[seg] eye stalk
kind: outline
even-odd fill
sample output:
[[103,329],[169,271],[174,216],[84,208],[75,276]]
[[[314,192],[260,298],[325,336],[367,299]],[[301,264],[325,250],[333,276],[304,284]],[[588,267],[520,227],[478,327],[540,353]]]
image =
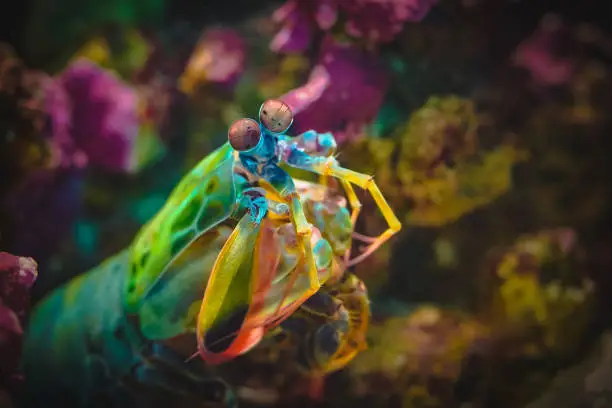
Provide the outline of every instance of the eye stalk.
[[261,131],[258,123],[251,119],[243,118],[233,122],[228,131],[228,139],[231,146],[238,151],[247,151],[257,146],[261,138]]
[[274,133],[281,134],[287,131],[293,122],[293,113],[287,104],[279,100],[273,99],[269,99],[262,104],[259,113],[259,119],[262,125],[268,130]]

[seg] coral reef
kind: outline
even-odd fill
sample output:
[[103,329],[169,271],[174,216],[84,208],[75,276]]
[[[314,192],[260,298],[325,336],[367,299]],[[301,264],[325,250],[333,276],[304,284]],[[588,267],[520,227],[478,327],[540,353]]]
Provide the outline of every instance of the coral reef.
[[[534,342],[523,344],[524,352],[537,355],[547,352],[563,353],[574,347],[589,322],[588,313],[594,293],[594,283],[581,271],[580,256],[576,246],[576,234],[573,230],[560,228],[520,237],[513,246],[504,250],[492,267],[498,280],[498,292],[492,309],[494,324],[520,327],[526,330],[537,328]],[[567,328],[571,321],[573,334],[568,333]]]
[[570,59],[556,56],[555,53],[565,41],[564,35],[567,30],[558,16],[550,15],[543,19],[540,26],[533,36],[521,43],[515,52],[514,59],[516,65],[525,69],[530,73],[533,81],[540,85],[547,86],[568,84],[574,71],[574,62]]
[[73,62],[58,78],[60,85],[65,91],[71,103],[70,115],[72,119],[70,129],[72,138],[86,155],[90,164],[114,171],[132,171],[135,167],[132,161],[135,143],[139,128],[137,111],[138,107],[138,97],[135,91],[124,84],[110,73],[85,60]]
[[410,120],[397,133],[396,139],[368,139],[347,148],[345,162],[362,171],[375,173],[383,191],[387,192],[394,205],[406,214],[406,222],[411,225],[424,226],[441,226],[452,222],[464,215],[491,202],[509,190],[512,184],[512,169],[515,164],[526,159],[526,152],[515,147],[509,142],[487,150],[480,148],[478,129],[479,120],[471,101],[453,96],[438,97],[434,95],[417,111],[412,114]]
[[4,214],[11,214],[2,222],[4,226],[3,240],[7,248],[14,252],[29,253],[44,263],[70,233],[82,207],[83,181],[86,168],[93,166],[107,171],[135,173],[148,165],[165,151],[156,131],[163,125],[169,102],[154,82],[134,88],[124,83],[112,73],[86,60],[76,60],[59,75],[53,78],[42,72],[27,69],[11,50],[3,47],[1,86],[3,103],[5,133],[2,162],[3,174],[10,176],[3,179],[2,198],[1,206]]
[[235,86],[244,70],[246,55],[246,48],[243,38],[234,30],[223,28],[211,29],[204,32],[195,49],[179,82],[180,89],[184,92],[191,93],[200,82],[217,84],[230,88]]
[[3,181],[1,208],[3,214],[11,215],[1,221],[4,226],[2,239],[4,246],[14,252],[33,254],[37,259],[46,258],[55,250],[58,239],[70,231],[71,222],[77,217],[81,171],[86,162],[85,156],[77,147],[68,132],[69,120],[66,110],[69,105],[63,92],[51,78],[42,72],[27,69],[18,57],[5,47],[4,56],[0,63],[2,67],[1,85],[3,104],[3,114],[7,118],[3,121],[4,145],[2,150]]
[[391,41],[401,30],[406,22],[417,22],[424,18],[437,0],[358,0],[350,2],[335,0],[315,0],[306,2],[297,0],[288,0],[284,5],[277,9],[273,16],[273,20],[281,25],[281,29],[273,39],[270,45],[271,49],[276,52],[298,52],[307,50],[318,31],[328,31],[339,21],[344,21],[344,32],[352,37],[365,40],[370,43],[382,43]]
[[597,344],[588,351],[587,355],[583,360],[569,368],[560,371],[551,382],[548,388],[544,390],[543,395],[525,407],[529,408],[549,408],[561,406],[574,407],[584,406],[599,407],[606,407],[612,404],[610,397],[610,372],[612,355],[611,350],[611,333],[607,332],[601,335]]
[[318,62],[313,68],[307,83],[281,97],[297,114],[291,131],[296,134],[312,129],[321,132],[333,132],[338,143],[364,138],[366,126],[373,122],[380,107],[387,88],[388,80],[386,71],[376,54],[364,52],[347,44],[338,43],[330,40],[323,45]]
[[[444,406],[452,402],[454,383],[460,378],[464,357],[473,345],[486,339],[490,336],[489,330],[484,324],[457,311],[444,310],[434,306],[420,306],[407,316],[385,319],[374,325],[370,331],[370,348],[359,355],[349,369],[354,397],[363,398],[380,394],[376,398],[389,398],[398,397],[402,402],[402,406]],[[383,386],[386,392],[380,391]]]
[[29,291],[37,277],[37,263],[31,258],[19,257],[0,251],[0,390],[15,381],[19,380],[18,367],[21,351],[21,344],[24,331],[24,323],[29,306]]
[[45,124],[45,94],[42,84],[46,78],[43,73],[27,69],[10,46],[0,43],[0,99],[1,131],[2,135],[0,151],[0,159],[1,173],[7,177],[2,177],[2,189],[3,193],[22,180],[29,171],[44,168],[48,166],[51,156],[49,145],[43,131]]
[[[255,116],[262,99],[281,97],[297,113],[290,136],[311,129],[333,132],[339,144],[337,158],[345,167],[372,175],[404,225],[402,233],[351,270],[366,282],[374,310],[367,349],[349,367],[322,380],[296,369],[294,349],[270,338],[243,357],[218,369],[236,388],[242,403],[260,406],[359,406],[452,407],[465,405],[507,408],[533,403],[533,407],[609,404],[607,335],[612,288],[609,232],[612,166],[609,158],[612,96],[611,37],[607,29],[560,5],[554,15],[527,2],[404,0],[286,0],[284,4],[256,3],[260,13],[250,16],[245,3],[229,5],[231,20],[205,10],[207,21],[195,12],[175,13],[182,5],[172,3],[164,23],[140,22],[161,15],[162,3],[98,5],[67,3],[60,7],[41,3],[32,16],[24,44],[25,64],[9,46],[0,47],[0,245],[11,253],[28,254],[40,263],[45,291],[128,245],[137,229],[155,213],[185,171],[227,140],[227,128],[234,119]],[[372,198],[357,188],[363,207],[355,230],[375,236],[385,227]],[[0,326],[1,337],[17,320],[5,314]],[[585,358],[586,343],[599,336],[601,343]],[[89,7],[80,20],[73,18],[81,7]],[[353,252],[358,253],[362,244],[354,239]],[[567,372],[562,367],[583,360]]]

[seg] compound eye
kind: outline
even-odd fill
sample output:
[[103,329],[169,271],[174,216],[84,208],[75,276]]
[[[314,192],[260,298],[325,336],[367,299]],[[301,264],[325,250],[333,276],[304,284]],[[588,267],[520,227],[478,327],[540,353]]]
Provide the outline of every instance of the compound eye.
[[283,133],[290,127],[293,121],[293,114],[289,106],[280,100],[270,99],[264,102],[260,108],[259,117],[260,121],[263,125],[267,129],[274,133]]
[[246,151],[256,147],[261,138],[261,132],[258,123],[252,119],[244,118],[234,121],[228,130],[228,139],[231,146],[238,151]]

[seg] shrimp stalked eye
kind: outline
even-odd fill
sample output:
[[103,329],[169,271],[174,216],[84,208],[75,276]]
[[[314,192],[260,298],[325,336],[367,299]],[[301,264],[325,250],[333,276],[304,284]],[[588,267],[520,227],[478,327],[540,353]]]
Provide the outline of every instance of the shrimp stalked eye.
[[229,144],[237,151],[246,151],[252,149],[259,143],[261,136],[261,132],[258,123],[252,119],[244,118],[235,121],[230,127],[228,133]]
[[280,100],[270,99],[264,102],[261,107],[259,113],[259,118],[264,127],[274,133],[283,133],[290,127],[293,122],[293,114],[289,106]]

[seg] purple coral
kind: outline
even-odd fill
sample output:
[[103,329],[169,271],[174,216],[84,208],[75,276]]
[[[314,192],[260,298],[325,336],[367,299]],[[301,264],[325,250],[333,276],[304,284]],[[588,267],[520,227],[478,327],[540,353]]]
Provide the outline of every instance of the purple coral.
[[314,0],[310,1],[288,0],[285,4],[275,11],[273,18],[274,21],[281,24],[281,29],[273,39],[270,46],[273,51],[278,52],[300,52],[306,50],[310,44],[312,36],[317,29],[323,30],[327,30],[333,26],[337,19],[338,5],[335,0]]
[[[0,88],[4,84],[19,91],[22,87],[26,92],[3,92],[9,113],[18,107],[23,116],[11,132],[17,135],[14,145],[20,143],[23,147],[11,149],[10,144],[4,153],[11,159],[11,150],[17,161],[28,161],[24,154],[34,150],[25,148],[29,140],[39,141],[51,158],[42,165],[32,168],[8,188],[0,204],[1,213],[8,215],[3,232],[12,252],[28,252],[40,262],[45,262],[70,231],[82,204],[82,170],[88,163],[115,171],[134,171],[137,167],[136,145],[142,119],[155,127],[161,120],[168,103],[159,85],[157,96],[142,95],[109,72],[88,61],[80,60],[72,64],[60,75],[54,78],[22,67],[10,77],[1,79]],[[10,68],[20,62],[13,58],[4,64]],[[142,113],[140,104],[144,99],[148,103]]]
[[310,44],[313,35],[317,30],[327,31],[337,22],[339,14],[346,20],[345,29],[346,33],[355,38],[363,38],[371,42],[382,43],[391,41],[402,29],[406,22],[421,21],[438,0],[353,0],[349,1],[337,0],[289,0],[274,13],[273,20],[281,25],[281,29],[271,42],[271,49],[276,52],[300,52],[306,50]]
[[[67,68],[58,79],[70,99],[72,108],[71,135],[74,142],[86,155],[90,164],[96,165],[111,170],[117,170],[126,171],[132,169],[132,158],[136,140],[139,130],[139,119],[138,114],[139,98],[135,90],[124,83],[113,74],[86,60],[79,60]],[[55,123],[58,123],[56,131],[65,129],[61,126],[66,119],[63,112],[52,111]]]
[[37,263],[31,258],[18,257],[4,252],[0,252],[0,375],[7,378],[0,378],[3,382],[16,375],[21,351],[21,343],[23,332],[23,325],[25,316],[29,307],[29,291],[37,277]]
[[54,78],[47,78],[44,85],[45,100],[44,107],[48,117],[47,127],[45,131],[51,149],[54,162],[52,167],[65,169],[73,167],[82,168],[87,165],[87,158],[84,152],[77,147],[72,135],[72,101],[60,81]]
[[292,132],[299,133],[312,129],[321,132],[333,132],[338,142],[359,138],[363,135],[365,126],[373,121],[383,101],[388,83],[387,72],[375,54],[364,52],[347,44],[337,43],[330,40],[324,44],[320,60],[313,70],[307,83],[281,97],[292,109],[296,115]]
[[422,20],[437,0],[356,0],[352,1],[341,2],[348,16],[346,26],[346,30],[349,35],[358,38],[365,38],[371,41],[378,42],[390,42],[402,29],[405,22],[417,22]]
[[3,239],[13,252],[26,252],[40,260],[52,252],[61,239],[63,234],[69,232],[80,201],[80,169],[85,163],[85,157],[75,144],[70,134],[71,112],[71,103],[58,81],[39,71],[31,70],[9,51],[4,60],[0,57],[0,77],[0,109],[2,118],[0,128],[13,136],[3,142],[1,148],[3,169],[7,171],[2,181],[5,185],[0,203],[0,213],[5,214],[2,227]]

